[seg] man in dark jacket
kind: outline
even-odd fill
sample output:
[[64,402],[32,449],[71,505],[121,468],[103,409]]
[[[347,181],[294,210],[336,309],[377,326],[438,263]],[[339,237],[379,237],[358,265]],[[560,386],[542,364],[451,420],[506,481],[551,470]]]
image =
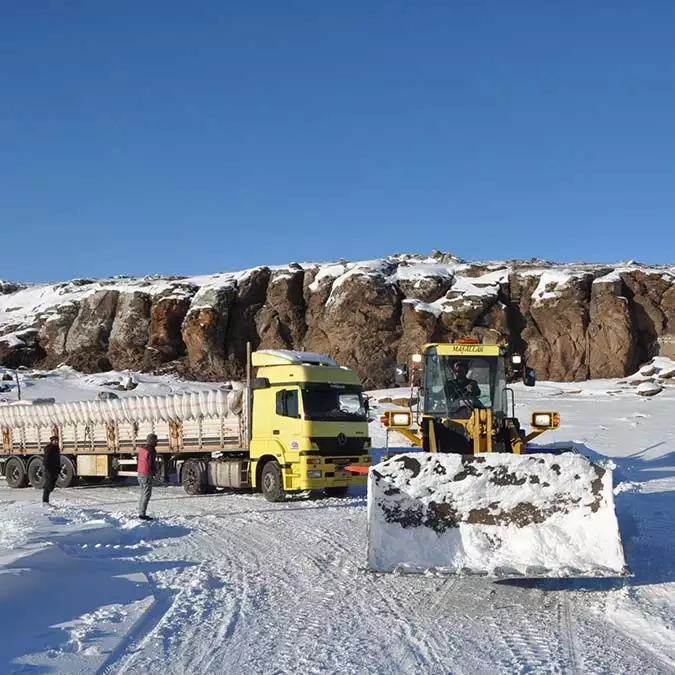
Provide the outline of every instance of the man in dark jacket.
[[146,440],[146,443],[144,447],[139,448],[138,453],[137,470],[138,480],[141,490],[139,505],[139,519],[144,520],[153,520],[146,513],[148,504],[151,496],[153,479],[155,471],[156,448],[158,440],[156,434],[149,434]]
[[59,440],[58,436],[55,435],[50,438],[50,442],[44,447],[43,465],[44,481],[43,492],[43,496],[42,500],[44,504],[48,504],[50,493],[54,490],[61,468]]

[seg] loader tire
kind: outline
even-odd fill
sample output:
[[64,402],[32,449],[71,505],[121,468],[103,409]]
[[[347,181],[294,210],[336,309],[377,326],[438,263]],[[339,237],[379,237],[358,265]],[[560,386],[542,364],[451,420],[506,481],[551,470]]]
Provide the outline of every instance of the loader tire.
[[10,488],[25,488],[28,484],[28,477],[25,463],[20,458],[10,458],[5,465],[5,476],[7,484]]
[[275,460],[269,460],[262,469],[261,478],[261,489],[264,496],[269,502],[279,502],[284,501],[286,494],[283,487],[283,482],[280,464]]
[[45,484],[45,478],[44,467],[42,458],[35,458],[29,463],[28,470],[28,478],[31,486],[37,489],[43,489]]
[[206,477],[203,462],[193,459],[188,459],[183,466],[181,472],[181,482],[186,493],[190,495],[196,495],[203,494],[206,489]]
[[325,493],[327,497],[338,498],[347,496],[348,490],[348,486],[335,486],[331,487],[325,487]]

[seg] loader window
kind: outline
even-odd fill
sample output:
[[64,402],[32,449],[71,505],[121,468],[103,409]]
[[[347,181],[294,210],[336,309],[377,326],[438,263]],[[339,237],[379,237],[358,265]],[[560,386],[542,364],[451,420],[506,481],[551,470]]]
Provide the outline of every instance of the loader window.
[[474,408],[486,408],[501,412],[503,405],[503,392],[505,385],[504,367],[501,359],[482,357],[454,357],[440,356],[431,350],[427,355],[426,369],[425,410],[428,414],[435,414],[459,417],[468,417]]
[[276,414],[284,417],[299,418],[299,399],[297,390],[282,390],[276,393]]
[[352,385],[324,384],[307,384],[302,387],[303,405],[305,419],[313,421],[367,421],[367,416],[363,394],[360,387]]

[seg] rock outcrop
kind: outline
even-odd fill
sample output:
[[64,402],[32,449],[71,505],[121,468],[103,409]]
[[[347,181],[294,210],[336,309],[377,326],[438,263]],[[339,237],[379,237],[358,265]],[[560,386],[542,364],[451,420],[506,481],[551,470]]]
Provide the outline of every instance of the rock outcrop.
[[151,335],[151,321],[152,297],[147,293],[140,291],[121,293],[118,298],[116,315],[111,330],[109,342],[109,359],[113,369],[131,369],[136,370],[143,367],[145,356],[145,349]]
[[189,377],[212,381],[225,378],[226,370],[226,342],[230,308],[236,296],[236,289],[232,284],[218,288],[206,288],[196,294],[182,323],[181,334],[187,356],[186,373]]
[[566,380],[624,376],[656,354],[675,355],[675,268],[629,264],[613,266],[585,264],[563,265],[540,261],[492,263],[468,263],[437,251],[430,257],[399,255],[378,261],[262,267],[239,273],[190,278],[174,277],[118,278],[107,280],[79,279],[53,286],[29,287],[0,281],[0,365],[52,368],[64,362],[83,371],[122,370],[174,371],[195,379],[218,381],[244,377],[247,347],[320,351],[357,370],[369,388],[392,385],[395,363],[405,362],[426,342],[452,340],[469,335],[524,351],[539,379]]

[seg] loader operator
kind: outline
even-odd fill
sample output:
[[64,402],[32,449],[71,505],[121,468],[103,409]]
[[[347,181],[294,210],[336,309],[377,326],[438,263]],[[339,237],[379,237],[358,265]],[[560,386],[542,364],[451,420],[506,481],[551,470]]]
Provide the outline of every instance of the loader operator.
[[451,375],[448,379],[446,385],[446,394],[448,402],[452,402],[459,407],[464,407],[469,415],[473,408],[482,408],[483,406],[480,400],[481,391],[476,380],[468,378],[469,364],[467,360],[456,360],[451,366]]

